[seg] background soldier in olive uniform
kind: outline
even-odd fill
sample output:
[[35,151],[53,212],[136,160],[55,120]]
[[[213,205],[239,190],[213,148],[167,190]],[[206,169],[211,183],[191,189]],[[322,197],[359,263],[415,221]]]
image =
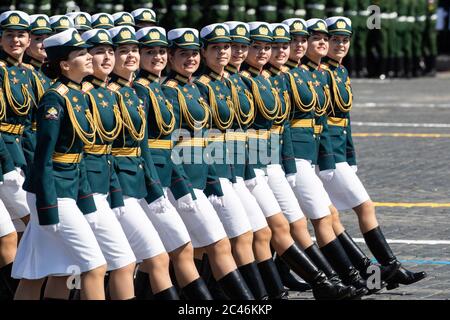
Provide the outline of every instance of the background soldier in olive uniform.
[[277,0],[260,0],[258,1],[257,14],[257,19],[260,21],[269,22],[267,23],[272,23],[277,21]]
[[258,5],[258,0],[247,0],[246,3],[246,19],[242,20],[244,21],[251,22],[249,21],[254,21],[257,19],[256,16],[256,12]]
[[283,20],[295,17],[295,0],[282,0],[278,1],[278,11],[277,9],[278,16],[277,21],[283,21]]
[[14,4],[14,0],[2,0],[0,4],[0,13],[11,10],[14,10],[15,8]]
[[306,13],[305,0],[295,0],[294,3],[294,17],[304,19],[306,18]]
[[246,0],[230,0],[229,2],[230,8],[229,15],[229,19],[233,21],[245,21],[246,19]]
[[413,77],[421,76],[424,70],[423,61],[423,47],[424,41],[423,37],[426,26],[426,16],[427,0],[415,0],[415,21],[413,29]]
[[[376,77],[385,78],[386,70],[387,66],[388,50],[388,44],[387,40],[388,36],[389,20],[387,19],[388,15],[387,12],[389,11],[387,1],[377,0],[372,0],[370,4],[379,6],[381,10],[380,14],[381,16],[381,29],[376,28],[369,30],[368,34],[367,45],[368,55],[368,73],[369,77]],[[373,10],[370,14],[374,14]]]
[[437,42],[437,33],[436,28],[437,14],[437,10],[438,0],[428,0],[426,10],[426,22],[424,34],[424,49],[425,67],[425,71],[426,75],[434,76],[436,72],[436,57],[438,53]]
[[[168,0],[156,0],[154,1],[153,2],[153,6],[151,9],[155,11],[157,19],[157,25],[161,25],[161,21],[164,21],[166,14],[167,14]],[[197,1],[199,0],[195,0]]]
[[36,12],[35,0],[22,0],[18,1],[16,0],[16,6],[15,4],[16,9],[27,13],[30,14],[32,14]]
[[189,25],[190,27],[199,29],[201,26],[203,21],[204,13],[203,11],[204,5],[202,5],[202,1],[200,0],[188,0],[188,9]]
[[388,13],[389,15],[388,42],[389,40],[388,70],[388,77],[395,77],[397,73],[397,70],[395,62],[397,61],[400,55],[400,49],[399,45],[397,41],[397,29],[398,25],[397,20],[398,16],[397,1],[391,1]]
[[326,0],[305,0],[306,8],[306,17],[307,19],[314,18],[318,18],[323,19],[326,15],[325,9],[326,7]]
[[[188,16],[188,11],[187,0],[168,0],[167,7],[167,13],[164,18],[164,24],[165,28],[177,28],[186,27],[186,24]],[[158,16],[158,12],[157,13]]]
[[205,20],[202,21],[202,25],[214,23],[220,23],[225,21],[228,20],[229,14],[230,13],[229,6],[229,0],[209,0],[204,2],[206,7],[204,11],[209,13],[205,16]]

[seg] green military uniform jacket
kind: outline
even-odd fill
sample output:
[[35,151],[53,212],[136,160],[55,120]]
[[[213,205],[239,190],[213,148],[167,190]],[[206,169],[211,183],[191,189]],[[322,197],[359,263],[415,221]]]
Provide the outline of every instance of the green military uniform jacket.
[[194,189],[205,190],[208,186],[208,191],[218,196],[224,196],[216,172],[214,163],[208,164],[205,158],[210,156],[205,151],[207,132],[211,125],[212,117],[210,116],[209,107],[199,91],[198,87],[187,78],[175,72],[171,72],[168,76],[162,86],[164,94],[169,101],[173,106],[175,118],[175,129],[184,129],[181,135],[183,141],[179,142],[179,137],[173,137],[176,142],[176,149],[181,158],[176,160],[182,162],[183,172],[182,174],[189,179]]
[[24,154],[27,164],[27,168],[32,168],[32,164],[34,156],[34,152],[36,145],[36,116],[37,108],[39,101],[47,89],[49,89],[51,85],[51,79],[46,76],[41,70],[42,63],[34,59],[27,55],[25,55],[23,61],[33,67],[33,77],[32,82],[33,86],[33,90],[35,98],[33,102],[33,107],[30,109],[29,116],[26,123],[23,135],[22,144]]
[[[280,126],[280,132],[274,130],[272,133],[272,137],[277,137],[277,140],[272,140],[271,149],[271,154],[279,154],[280,163],[282,166],[286,174],[293,174],[297,172],[296,168],[294,152],[291,137],[291,126],[288,118],[290,113],[291,103],[289,93],[289,76],[285,73],[286,69],[283,71],[268,63],[265,67],[270,74],[270,78],[269,79],[273,87],[278,92],[279,106],[279,113],[275,121],[275,126]],[[277,141],[280,143],[273,143]]]
[[124,125],[118,139],[113,142],[113,146],[112,153],[115,157],[115,169],[118,175],[123,194],[127,196],[139,199],[144,198],[149,202],[161,197],[164,193],[148,147],[148,134],[146,126],[146,117],[145,102],[139,98],[131,83],[115,74],[112,74],[108,87],[111,90],[116,93],[121,114]]
[[95,136],[94,126],[88,121],[87,116],[89,109],[81,89],[81,85],[74,82],[62,76],[50,88],[41,99],[37,112],[37,141],[34,160],[33,169],[25,180],[24,189],[36,194],[36,206],[40,225],[49,225],[59,223],[57,198],[71,198],[77,200],[82,193],[83,201],[87,207],[96,209],[88,184],[86,185],[87,178],[81,159],[85,142],[93,143]]
[[350,79],[347,69],[336,61],[326,56],[322,62],[322,68],[327,71],[330,84],[332,101],[327,112],[329,129],[330,136],[336,163],[343,162],[347,162],[351,165],[356,165],[356,159],[354,146],[351,133],[350,112],[352,105],[352,92]]
[[9,56],[4,52],[0,50],[0,114],[4,114],[0,127],[0,132],[2,132],[4,141],[16,167],[25,167],[27,163],[22,146],[22,138],[25,127],[29,121],[29,115],[36,101],[33,90],[33,84],[34,76],[32,71],[32,67],[26,64],[19,64],[18,61]]
[[303,65],[299,65],[294,61],[289,61],[286,65],[290,67],[289,74],[289,92],[291,96],[291,108],[289,117],[291,124],[291,137],[295,158],[309,160],[314,164],[317,164],[318,152],[318,141],[319,137],[314,133],[315,113],[315,109],[317,101],[317,96],[314,87],[312,75],[307,66]]
[[119,138],[119,134],[123,124],[115,94],[106,87],[106,82],[91,76],[86,78],[83,84],[83,91],[97,127],[97,132],[94,146],[85,147],[84,160],[87,174],[87,178],[92,192],[103,194],[109,194],[111,208],[124,206],[122,191],[118,177],[114,169],[114,158],[111,154],[111,149],[113,141]]
[[181,174],[182,168],[174,163],[171,158],[173,143],[171,134],[175,128],[175,117],[172,106],[165,97],[161,86],[159,77],[144,70],[141,70],[136,78],[134,82],[134,87],[138,96],[146,103],[147,117],[148,144],[155,167],[163,187],[169,187],[176,200],[192,192],[192,184]]
[[315,108],[315,131],[318,150],[318,154],[317,163],[321,170],[335,169],[335,163],[328,125],[326,112],[331,101],[329,84],[326,71],[305,56],[302,61],[311,73],[313,83],[317,96],[317,102]]
[[269,80],[270,76],[269,72],[265,70],[261,72],[255,68],[247,64],[242,64],[240,73],[244,82],[254,98],[255,110],[255,119],[250,128],[256,130],[256,137],[253,132],[249,132],[249,149],[250,163],[256,168],[262,168],[270,164],[271,158],[271,145],[270,132],[279,112],[279,104],[276,91],[273,89]]
[[234,102],[236,112],[232,128],[237,132],[241,130],[246,139],[241,139],[237,138],[233,141],[227,140],[227,144],[233,143],[233,148],[235,156],[233,163],[233,170],[235,175],[243,178],[246,180],[252,179],[256,177],[252,166],[249,162],[249,158],[247,138],[247,130],[254,121],[255,111],[253,96],[247,87],[237,69],[231,65],[227,65],[226,70],[230,74],[230,78],[237,92],[238,100]]
[[3,175],[15,169],[14,163],[11,157],[3,139],[2,135],[0,133],[0,181],[3,181]]

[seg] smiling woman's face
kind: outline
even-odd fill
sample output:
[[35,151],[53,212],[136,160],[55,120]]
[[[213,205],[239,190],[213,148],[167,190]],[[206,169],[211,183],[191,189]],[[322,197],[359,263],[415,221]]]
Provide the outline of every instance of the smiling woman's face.
[[190,77],[199,67],[200,63],[200,54],[199,50],[183,49],[177,48],[170,52],[169,56],[169,60],[171,68],[172,69],[182,75],[186,77]]
[[201,52],[207,66],[216,71],[222,69],[229,63],[231,55],[231,45],[228,43],[215,43],[207,45],[206,50],[204,47]]
[[290,44],[288,43],[277,43],[272,45],[272,53],[270,59],[270,63],[275,66],[279,68],[285,64],[288,61],[290,53]]
[[300,35],[295,35],[297,36],[293,36],[290,45],[291,46],[290,51],[290,57],[292,60],[299,61],[305,54],[307,50],[308,46],[308,37]]
[[339,35],[333,35],[330,39],[329,47],[328,56],[337,61],[340,62],[344,59],[348,52],[350,47],[350,42],[351,38],[349,36]]
[[30,34],[28,31],[20,30],[11,30],[7,29],[4,30],[1,38],[1,42],[3,50],[9,55],[17,60],[22,59],[26,49],[30,46]]
[[327,55],[329,47],[329,37],[327,34],[320,32],[313,32],[311,36],[308,39],[308,44],[307,55],[314,60],[319,60]]
[[158,46],[154,47],[146,47],[142,48],[140,52],[141,56],[140,67],[145,70],[150,72],[158,76],[166,66],[168,57],[167,48]]
[[256,41],[251,44],[246,61],[246,62],[252,66],[257,68],[260,69],[266,64],[269,62],[271,55],[271,43],[259,41]]
[[139,47],[135,44],[128,44],[126,45],[120,45],[115,51],[115,61],[114,72],[120,75],[127,75],[131,74],[136,71],[139,67],[140,60]]

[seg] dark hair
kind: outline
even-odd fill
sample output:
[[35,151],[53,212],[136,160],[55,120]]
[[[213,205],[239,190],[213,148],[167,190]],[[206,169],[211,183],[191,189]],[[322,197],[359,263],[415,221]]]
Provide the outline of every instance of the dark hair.
[[47,55],[47,61],[43,64],[41,69],[44,74],[51,79],[59,78],[62,74],[60,66],[60,62],[68,60],[69,56],[71,52],[79,50],[83,50],[85,48],[73,47],[65,47],[59,46],[57,47],[53,47],[46,49]]

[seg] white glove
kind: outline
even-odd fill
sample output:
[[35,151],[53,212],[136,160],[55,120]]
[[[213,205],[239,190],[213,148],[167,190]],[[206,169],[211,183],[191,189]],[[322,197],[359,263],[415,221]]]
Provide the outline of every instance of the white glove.
[[13,170],[3,175],[3,180],[5,184],[14,185],[20,187],[22,187],[24,180],[23,176],[20,173],[20,168],[19,170],[15,169],[17,170]]
[[287,175],[286,174],[286,178],[289,183],[292,189],[293,188],[296,186],[296,173]]
[[223,196],[219,197],[216,195],[210,195],[208,198],[208,199],[211,203],[213,206],[224,207],[224,201]]
[[96,211],[88,214],[83,215],[88,222],[92,230],[94,230],[97,228],[98,224],[98,219],[99,221],[98,214],[100,214]]
[[357,165],[352,165],[351,167],[355,173],[356,173],[358,169]]
[[155,212],[156,214],[166,212],[168,207],[169,207],[167,203],[166,204],[167,198],[166,200],[165,196],[161,196],[149,204],[148,205],[148,206],[150,210]]
[[334,169],[329,169],[327,170],[319,171],[319,177],[325,181],[331,181],[334,175]]
[[60,227],[60,223],[56,223],[58,224],[46,225],[41,225],[42,228],[48,232],[55,233],[58,231],[59,231]]
[[246,186],[249,190],[253,190],[253,189],[257,184],[257,179],[255,176],[254,178],[246,180],[244,180]]
[[193,201],[192,195],[189,193],[185,195],[177,200],[177,204],[179,209],[186,210],[194,210],[198,207],[194,199]]

